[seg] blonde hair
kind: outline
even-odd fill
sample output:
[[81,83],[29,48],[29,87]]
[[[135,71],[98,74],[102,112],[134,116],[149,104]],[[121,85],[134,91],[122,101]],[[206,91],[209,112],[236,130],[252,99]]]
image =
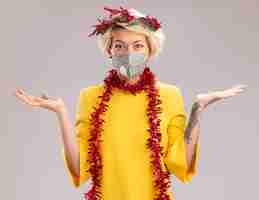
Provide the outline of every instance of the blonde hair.
[[[122,23],[118,23],[114,26],[110,27],[104,34],[101,34],[97,35],[97,44],[103,55],[108,56],[109,56],[108,50],[110,47],[112,40],[112,31],[120,27],[137,33],[141,33],[145,35],[147,39],[149,47],[150,47],[150,57],[157,57],[161,52],[163,48],[165,39],[165,36],[161,28],[155,31],[151,30],[140,21],[139,20],[136,24],[128,26],[128,24]],[[145,16],[134,9],[130,9],[131,12],[136,16],[140,17]]]

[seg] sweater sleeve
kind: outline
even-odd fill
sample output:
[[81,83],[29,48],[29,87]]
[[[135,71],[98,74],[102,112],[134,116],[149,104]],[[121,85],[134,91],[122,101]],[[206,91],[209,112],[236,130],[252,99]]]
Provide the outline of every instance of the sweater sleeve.
[[88,158],[88,139],[90,131],[89,130],[89,121],[90,111],[93,99],[88,93],[89,93],[90,86],[87,88],[83,88],[80,92],[76,109],[76,113],[75,120],[73,128],[77,143],[79,145],[80,163],[80,175],[78,176],[74,173],[67,160],[64,148],[63,146],[62,151],[62,156],[64,161],[65,167],[69,175],[71,182],[72,183],[74,187],[78,188],[90,178],[90,173],[86,171],[89,169],[89,164],[87,160]]
[[173,95],[172,99],[172,106],[173,106],[169,122],[167,127],[168,141],[168,146],[166,155],[164,157],[164,161],[169,172],[173,174],[180,180],[184,183],[190,182],[192,178],[197,172],[197,161],[199,158],[199,149],[200,145],[198,141],[194,149],[194,156],[191,165],[190,169],[188,170],[187,164],[186,151],[184,137],[184,132],[186,127],[187,115],[184,106],[183,98],[181,92],[178,87],[174,87]]

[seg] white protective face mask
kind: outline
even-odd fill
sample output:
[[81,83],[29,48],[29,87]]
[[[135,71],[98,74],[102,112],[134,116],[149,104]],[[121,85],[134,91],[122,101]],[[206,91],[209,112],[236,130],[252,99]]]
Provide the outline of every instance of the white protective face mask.
[[146,55],[142,52],[141,53],[135,52],[133,52],[128,54],[119,56],[115,55],[112,56],[111,61],[112,66],[116,68],[121,74],[125,76],[129,79],[132,79],[141,74],[142,74],[146,65],[147,59]]

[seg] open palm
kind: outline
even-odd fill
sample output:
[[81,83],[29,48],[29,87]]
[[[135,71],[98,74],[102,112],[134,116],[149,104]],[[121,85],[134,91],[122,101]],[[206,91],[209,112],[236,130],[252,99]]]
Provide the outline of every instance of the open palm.
[[198,94],[196,97],[198,102],[200,106],[200,111],[201,111],[207,108],[208,106],[209,105],[213,103],[230,97],[235,96],[239,94],[244,91],[244,90],[247,86],[248,85],[243,85],[239,84],[241,85],[237,85],[225,90],[219,91],[209,92],[205,94]]
[[22,89],[16,89],[15,93],[14,93],[16,97],[17,97],[24,103],[33,107],[41,107],[49,110],[55,112],[57,112],[64,107],[64,103],[62,99],[60,98],[50,98],[43,94],[41,97],[38,97],[26,94]]

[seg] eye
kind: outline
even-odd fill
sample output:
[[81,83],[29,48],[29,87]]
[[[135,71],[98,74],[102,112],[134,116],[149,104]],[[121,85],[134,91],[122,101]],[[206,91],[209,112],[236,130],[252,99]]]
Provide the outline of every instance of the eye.
[[143,48],[145,46],[141,44],[136,44],[135,47],[138,48]]
[[122,45],[120,44],[115,44],[115,48],[122,48]]

